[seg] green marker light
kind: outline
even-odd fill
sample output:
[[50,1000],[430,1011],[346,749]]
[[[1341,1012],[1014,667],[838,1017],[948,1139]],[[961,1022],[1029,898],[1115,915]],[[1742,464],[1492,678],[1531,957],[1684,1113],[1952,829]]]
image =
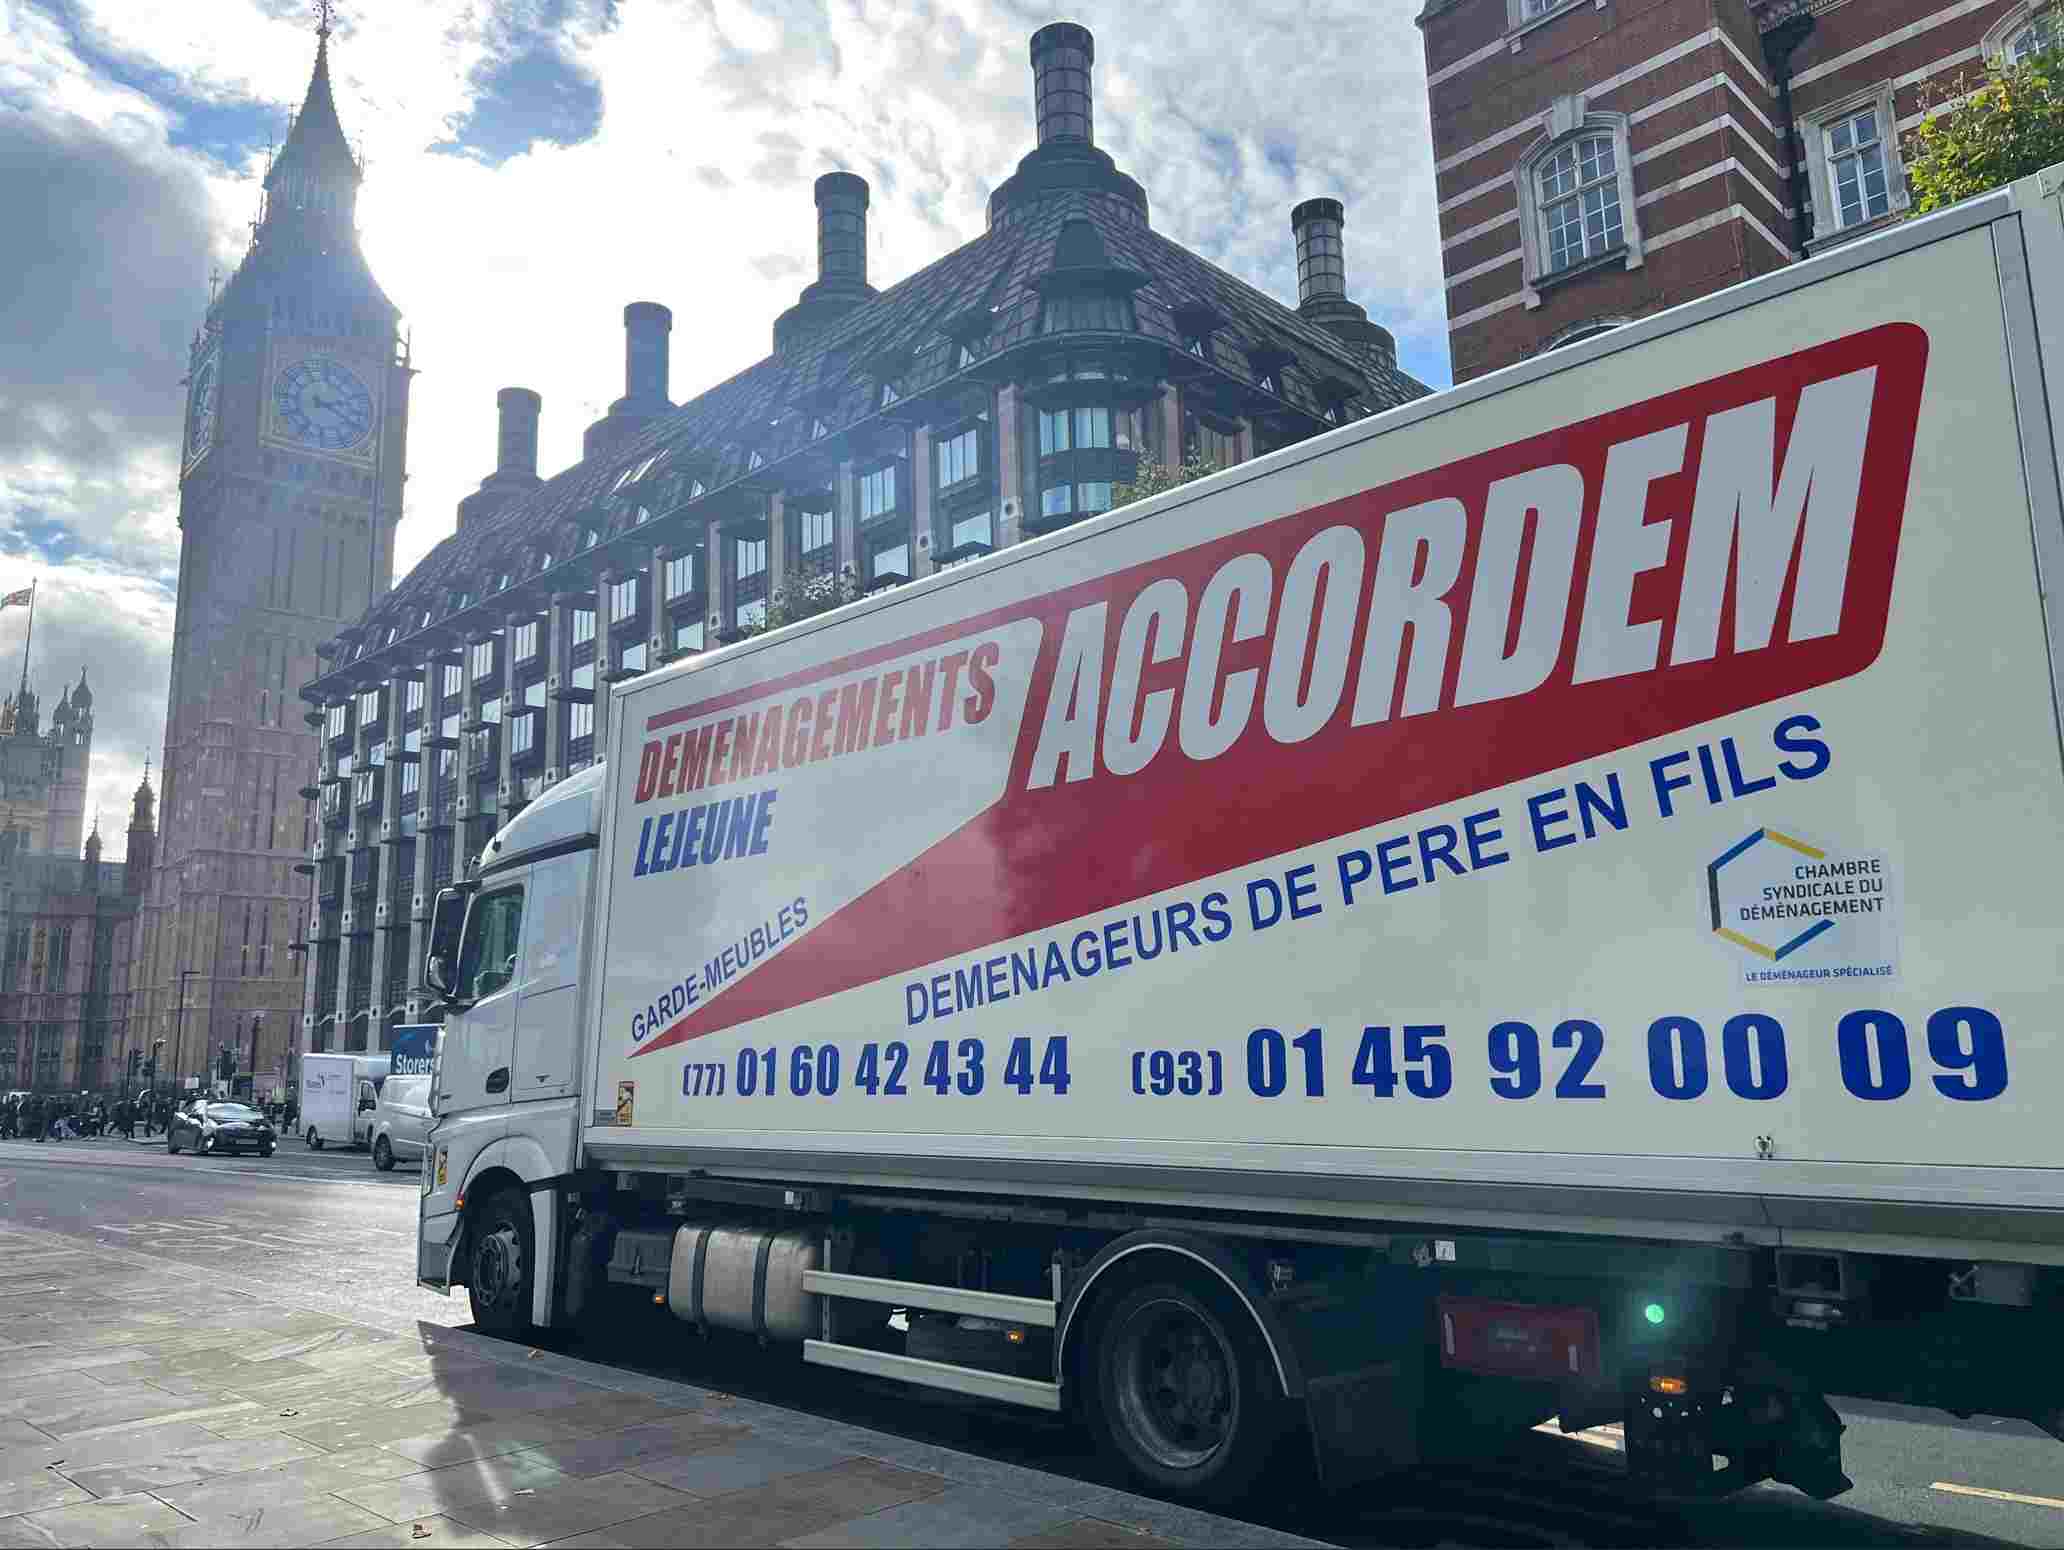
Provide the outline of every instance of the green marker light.
[[1653,1326],[1661,1326],[1666,1320],[1666,1309],[1659,1303],[1650,1302],[1643,1308],[1644,1316],[1649,1324]]

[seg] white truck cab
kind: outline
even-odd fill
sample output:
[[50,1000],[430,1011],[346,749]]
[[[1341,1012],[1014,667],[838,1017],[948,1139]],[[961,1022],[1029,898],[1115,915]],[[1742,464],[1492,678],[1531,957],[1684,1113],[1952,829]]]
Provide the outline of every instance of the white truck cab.
[[[490,841],[474,879],[439,893],[429,954],[450,994],[432,1084],[433,1133],[425,1166],[419,1240],[419,1282],[448,1291],[460,1217],[469,1199],[478,1209],[496,1192],[508,1200],[489,1214],[498,1225],[474,1246],[472,1292],[478,1321],[491,1328],[526,1316],[546,1323],[549,1274],[494,1279],[499,1244],[513,1273],[529,1261],[533,1242],[548,1256],[555,1237],[550,1182],[572,1172],[579,1126],[580,966],[597,837],[597,805],[605,768],[599,763],[548,790]],[[526,1283],[537,1291],[536,1311],[497,1308],[497,1289]]]

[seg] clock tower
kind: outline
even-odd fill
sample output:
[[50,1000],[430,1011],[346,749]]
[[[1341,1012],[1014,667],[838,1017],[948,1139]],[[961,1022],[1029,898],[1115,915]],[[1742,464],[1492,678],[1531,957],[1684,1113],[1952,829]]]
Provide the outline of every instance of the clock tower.
[[364,169],[346,139],[332,95],[327,4],[305,101],[265,175],[262,210],[247,254],[210,306],[191,346],[180,482],[181,550],[157,848],[133,990],[132,1038],[166,1040],[160,1081],[213,1070],[225,1043],[236,1049],[236,1070],[255,1074],[258,1097],[286,1077],[300,1022],[303,965],[288,946],[305,936],[309,884],[294,868],[308,856],[319,737],[296,691],[323,670],[315,650],[389,587],[403,484],[410,368],[395,309],[374,278],[359,248],[354,208]]

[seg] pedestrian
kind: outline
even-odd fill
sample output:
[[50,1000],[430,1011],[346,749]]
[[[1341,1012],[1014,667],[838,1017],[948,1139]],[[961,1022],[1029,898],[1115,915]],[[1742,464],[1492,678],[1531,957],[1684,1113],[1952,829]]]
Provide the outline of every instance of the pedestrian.
[[16,1131],[17,1098],[10,1094],[0,1101],[0,1139],[14,1139]]
[[42,1145],[47,1139],[48,1118],[45,1101],[41,1096],[32,1094],[26,1106],[28,1125],[37,1143]]
[[121,1103],[119,1117],[126,1139],[134,1142],[136,1123],[136,1099],[127,1098]]

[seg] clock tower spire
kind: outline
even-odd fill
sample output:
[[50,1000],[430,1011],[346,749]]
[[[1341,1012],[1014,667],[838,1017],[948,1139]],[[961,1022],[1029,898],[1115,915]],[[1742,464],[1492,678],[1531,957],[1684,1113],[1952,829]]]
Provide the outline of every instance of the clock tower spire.
[[[287,1040],[300,1032],[302,966],[290,948],[308,911],[308,883],[294,870],[309,852],[322,730],[307,723],[297,689],[321,670],[316,651],[388,587],[403,485],[410,369],[397,309],[375,279],[360,249],[355,204],[365,171],[346,138],[332,82],[334,23],[327,0],[319,6],[314,65],[299,111],[265,171],[263,208],[242,263],[210,302],[190,356],[179,509],[182,539],[156,846],[142,919],[132,1019],[141,1039],[168,1037],[186,970],[185,1019],[200,1018],[205,1037],[187,1047],[212,1049],[259,1016],[258,1083],[285,1073]],[[337,800],[343,788],[324,784],[323,800]]]

